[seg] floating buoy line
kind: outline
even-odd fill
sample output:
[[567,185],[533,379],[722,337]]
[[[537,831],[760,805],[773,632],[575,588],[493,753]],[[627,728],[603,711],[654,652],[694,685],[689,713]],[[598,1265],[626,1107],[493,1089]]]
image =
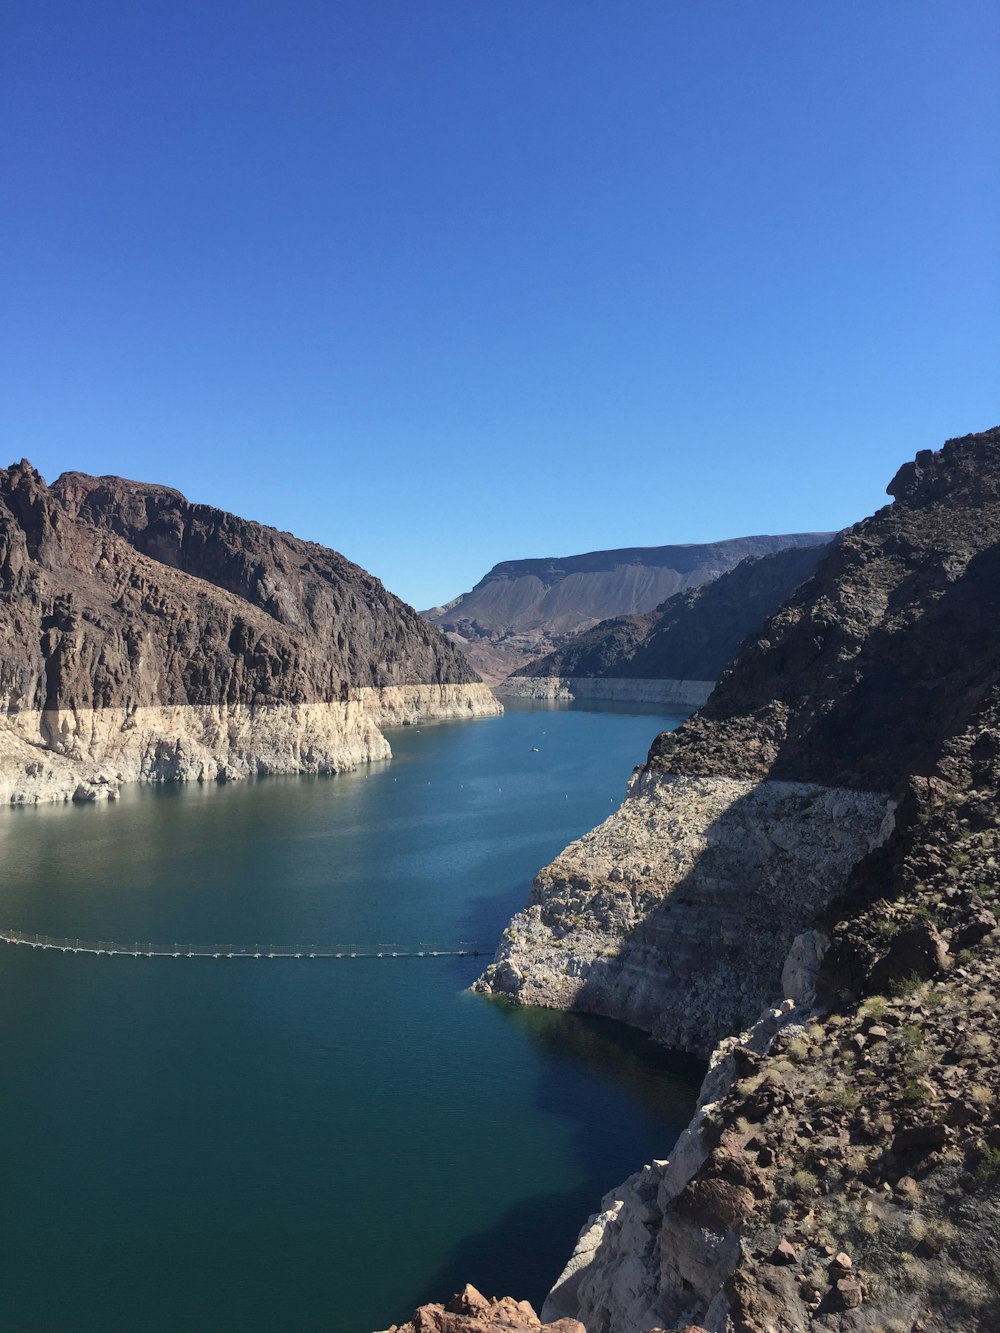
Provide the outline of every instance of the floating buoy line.
[[458,946],[438,947],[423,945],[417,947],[377,946],[343,948],[319,946],[263,945],[257,944],[251,946],[182,944],[166,945],[140,941],[126,942],[103,940],[93,941],[5,929],[0,931],[0,942],[37,949],[81,954],[142,957],[197,957],[219,959],[270,959],[283,958],[306,959],[375,959],[402,958],[479,957],[482,952],[477,942],[460,942]]

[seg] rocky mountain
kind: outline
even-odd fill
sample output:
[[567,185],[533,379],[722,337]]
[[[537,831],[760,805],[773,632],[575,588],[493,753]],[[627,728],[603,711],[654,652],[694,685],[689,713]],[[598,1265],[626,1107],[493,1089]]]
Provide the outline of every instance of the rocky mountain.
[[461,646],[483,678],[496,682],[538,656],[558,648],[568,636],[577,634],[610,617],[647,613],[675,594],[713,580],[749,556],[759,556],[798,546],[813,546],[831,537],[830,533],[743,537],[715,543],[628,548],[565,557],[500,562],[471,590],[443,606],[424,611],[423,615]]
[[577,1317],[591,1333],[639,1333],[694,1324],[713,1333],[891,1329],[983,1333],[1000,1327],[1000,1077],[995,1060],[1000,877],[1000,434],[1000,428],[918,454],[889,484],[896,502],[837,538],[811,578],[750,638],[700,714],[656,740],[621,809],[540,872],[527,907],[512,922],[480,988],[519,1002],[579,1008],[626,1019],[675,1046],[712,1054],[697,1114],[668,1161],[653,1162],[604,1199],[543,1309],[541,1318]]
[[131,778],[235,777],[250,772],[333,771],[389,753],[378,724],[421,716],[496,712],[497,705],[460,652],[371,576],[337,553],[216,509],[188,503],[176,490],[114,478],[65,473],[51,487],[23,460],[0,474],[0,797],[15,801],[106,795]]
[[568,639],[561,648],[521,667],[498,688],[500,693],[523,697],[640,696],[668,704],[702,704],[746,637],[782,606],[793,590],[811,576],[827,545],[792,547],[768,556],[750,557],[716,579],[680,593],[646,614],[614,617]]

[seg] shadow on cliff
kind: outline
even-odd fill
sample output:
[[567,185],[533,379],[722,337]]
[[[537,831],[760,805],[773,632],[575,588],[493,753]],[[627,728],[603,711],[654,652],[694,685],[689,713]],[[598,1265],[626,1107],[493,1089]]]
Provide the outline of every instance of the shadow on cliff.
[[[599,886],[576,913],[613,913],[615,895],[625,892],[640,914],[636,923],[614,941],[614,954],[592,957],[571,1005],[574,1012],[611,1015],[648,1032],[665,1045],[707,1056],[720,1040],[753,1024],[764,1008],[782,1000],[782,972],[796,936],[818,925],[831,900],[842,893],[855,865],[864,857],[885,815],[885,796],[872,792],[828,789],[815,784],[768,782],[736,797],[703,826],[703,849],[674,883],[669,883],[669,866],[634,881]],[[559,938],[563,929],[571,942],[575,924],[564,903],[556,899],[549,924]],[[572,964],[572,950],[566,950],[567,966]],[[550,911],[543,902],[543,921]]]
[[[564,1191],[541,1194],[505,1210],[481,1231],[462,1239],[424,1289],[413,1293],[412,1308],[426,1301],[445,1301],[469,1281],[489,1295],[511,1295],[528,1300],[538,1309],[573,1251],[580,1228],[606,1193],[650,1158],[667,1156],[692,1113],[705,1066],[693,1057],[664,1050],[643,1033],[606,1018],[539,1009],[518,1009],[494,1000],[507,1020],[526,1033],[544,1054],[534,1092],[535,1105],[569,1127],[574,1186]],[[441,1181],[442,1199],[447,1200],[448,1182]],[[623,1117],[623,1099],[631,1115]]]

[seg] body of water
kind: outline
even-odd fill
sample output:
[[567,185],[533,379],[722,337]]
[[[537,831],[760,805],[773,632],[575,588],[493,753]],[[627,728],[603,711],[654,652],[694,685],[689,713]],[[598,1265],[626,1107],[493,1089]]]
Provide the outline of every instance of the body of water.
[[[518,1011],[467,993],[488,958],[227,960],[82,956],[0,945],[0,1121],[3,1149],[2,1325],[23,1332],[150,1330],[371,1333],[471,1281],[488,1292],[540,1301],[603,1192],[651,1157],[666,1155],[694,1105],[701,1068],[615,1023],[541,1011]],[[615,808],[654,735],[680,719],[633,710],[524,705],[499,718],[394,731],[394,761],[333,779],[283,778],[226,786],[126,787],[118,804],[0,811],[0,925],[60,935],[155,942],[409,948],[477,942],[490,955],[505,922],[524,903],[533,872]]]

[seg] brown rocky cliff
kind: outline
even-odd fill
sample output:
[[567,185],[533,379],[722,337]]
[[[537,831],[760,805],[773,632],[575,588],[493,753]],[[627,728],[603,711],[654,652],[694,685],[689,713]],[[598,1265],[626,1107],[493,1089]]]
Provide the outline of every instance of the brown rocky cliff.
[[929,769],[945,738],[976,705],[995,678],[1000,629],[1000,428],[952,441],[901,469],[889,487],[897,501],[841,535],[809,579],[746,645],[701,712],[674,733],[661,735],[650,752],[653,769],[688,774],[717,773],[889,790],[909,774]]
[[[1000,1071],[994,1058],[1000,1031],[994,1000],[1000,974],[997,922],[1000,915],[1000,689],[994,689],[940,751],[933,776],[908,782],[894,834],[881,852],[859,864],[844,898],[830,908],[825,926],[831,942],[820,967],[818,1004],[780,1014],[763,1046],[752,1033],[723,1051],[714,1094],[686,1150],[694,1168],[662,1182],[656,1206],[663,1266],[658,1275],[663,1313],[696,1310],[711,1328],[770,1333],[772,1329],[848,1331],[898,1327],[925,1333],[992,1333],[1000,1324]],[[711,1255],[711,1284],[684,1293],[679,1279]],[[592,1333],[607,1327],[581,1313]]]
[[709,543],[594,551],[566,557],[504,561],[494,566],[474,588],[445,605],[424,612],[425,617],[457,641],[483,676],[496,682],[531,660],[567,643],[576,635],[608,617],[646,613],[680,590],[699,586],[734,568],[746,557],[764,555],[792,547],[813,546],[833,535],[820,533],[751,536]]
[[379,727],[433,718],[487,716],[501,710],[458,651],[371,576],[335,552],[205,506],[191,505],[174,490],[116,479],[67,474],[50,489],[27,461],[0,472],[0,800],[16,803],[114,796],[121,781],[233,778],[260,773],[335,773],[391,754]]
[[333,702],[347,689],[362,686],[467,683],[475,678],[462,655],[372,577],[336,553],[204,506],[189,505],[175,490],[67,473],[52,488],[24,461],[0,474],[0,700],[7,709],[41,709],[176,704]]
[[385,589],[381,582],[337,552],[209,506],[190,504],[176,491],[115,478],[66,473],[53,484],[52,495],[72,518],[116,534],[138,553],[230,593],[262,611],[287,630],[316,643],[341,677],[358,686],[422,683],[466,683],[478,679],[464,657],[410,607]]

